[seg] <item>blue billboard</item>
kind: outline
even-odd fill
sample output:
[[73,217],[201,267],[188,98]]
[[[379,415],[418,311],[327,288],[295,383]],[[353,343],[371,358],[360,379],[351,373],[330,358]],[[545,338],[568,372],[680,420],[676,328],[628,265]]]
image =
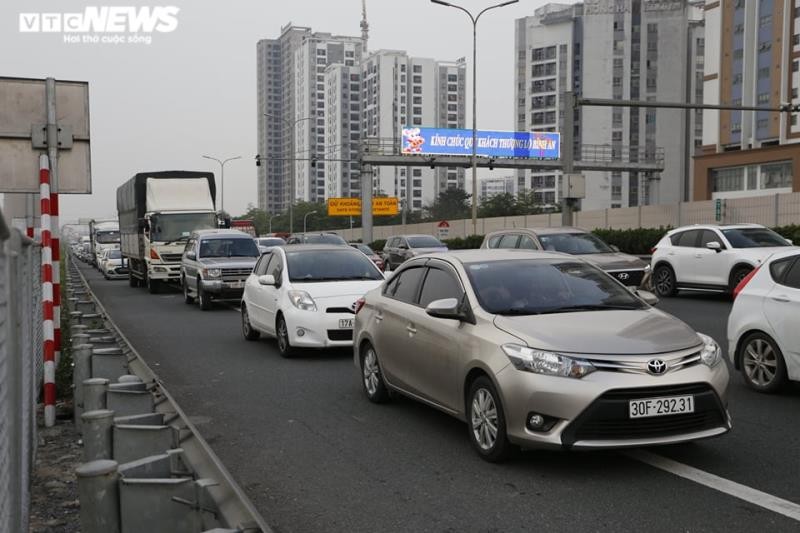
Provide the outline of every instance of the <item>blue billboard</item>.
[[[477,155],[487,157],[527,158],[536,159],[560,159],[560,134],[549,132],[517,132],[477,130]],[[401,154],[426,155],[451,155],[472,156],[472,129],[453,129],[418,127],[407,127],[402,130]]]

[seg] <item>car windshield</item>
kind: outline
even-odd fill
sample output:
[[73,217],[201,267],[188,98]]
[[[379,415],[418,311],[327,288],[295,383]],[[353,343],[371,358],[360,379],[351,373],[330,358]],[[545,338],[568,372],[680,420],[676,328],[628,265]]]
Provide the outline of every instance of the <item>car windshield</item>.
[[213,229],[217,227],[217,221],[215,213],[183,213],[181,214],[161,214],[151,217],[150,225],[151,229],[151,240],[155,242],[167,242],[186,241],[194,230]]
[[100,244],[107,244],[116,243],[120,242],[120,236],[119,231],[97,231],[96,234],[96,242]]
[[284,245],[286,243],[282,238],[277,237],[273,238],[260,238],[258,241],[259,245],[268,247]]
[[259,257],[260,253],[252,238],[212,238],[202,240],[200,246],[200,258],[237,257]]
[[469,263],[465,265],[468,275],[481,307],[489,313],[504,315],[530,315],[566,312],[622,309],[643,309],[645,305],[624,287],[596,267],[580,262],[561,260],[527,259]]
[[430,248],[445,247],[445,245],[435,238],[430,236],[412,236],[407,238],[410,248]]
[[108,257],[111,259],[121,259],[122,255],[120,250],[112,250],[108,252]]
[[558,233],[554,234],[538,235],[538,237],[545,250],[554,251],[575,255],[605,253],[612,253],[613,251],[607,244],[592,234],[588,233]]
[[382,280],[383,276],[373,263],[364,254],[349,248],[341,250],[322,250],[287,252],[288,273],[290,281],[298,282],[344,281],[351,280]]
[[315,235],[305,235],[303,241],[304,243],[309,244],[347,244],[345,240],[341,237],[335,234],[317,234]]
[[722,232],[733,248],[744,248],[775,247],[790,246],[788,242],[778,234],[767,228],[740,228],[736,229],[723,229]]

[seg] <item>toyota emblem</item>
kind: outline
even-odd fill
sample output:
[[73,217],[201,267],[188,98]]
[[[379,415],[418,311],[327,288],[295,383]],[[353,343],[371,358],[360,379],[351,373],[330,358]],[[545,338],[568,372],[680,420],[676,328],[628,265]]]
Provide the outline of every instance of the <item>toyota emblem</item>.
[[617,276],[619,280],[628,280],[630,276],[628,273],[619,273]]
[[659,359],[651,359],[647,364],[647,368],[648,372],[654,375],[660,375],[665,373],[667,369],[667,364],[663,360]]

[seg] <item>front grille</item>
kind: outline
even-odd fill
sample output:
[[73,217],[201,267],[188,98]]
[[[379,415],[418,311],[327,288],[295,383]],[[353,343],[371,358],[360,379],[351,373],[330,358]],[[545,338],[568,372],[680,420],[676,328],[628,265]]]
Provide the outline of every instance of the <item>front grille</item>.
[[[707,384],[695,383],[689,384],[631,389],[619,389],[606,392],[596,400],[578,417],[569,426],[562,435],[562,443],[568,447],[578,441],[615,440],[642,439],[667,437],[696,432],[726,426],[725,412],[714,390]],[[632,400],[677,395],[693,395],[695,412],[691,413],[642,418],[629,418],[629,401]]]
[[117,267],[114,269],[114,273],[122,275],[123,274],[128,274],[128,268],[126,267]]
[[180,263],[182,259],[182,253],[159,253],[160,256],[163,262],[168,263]]
[[644,276],[644,270],[631,270],[629,271],[619,271],[609,272],[609,274],[616,278],[622,283],[628,286],[639,286],[641,283]]
[[238,278],[245,279],[252,273],[253,268],[252,267],[248,268],[222,268],[222,277],[234,277]]
[[349,329],[343,330],[327,330],[328,339],[332,341],[352,341],[353,335],[353,330]]
[[326,313],[336,313],[355,314],[354,310],[349,308],[343,307],[330,307],[326,309]]

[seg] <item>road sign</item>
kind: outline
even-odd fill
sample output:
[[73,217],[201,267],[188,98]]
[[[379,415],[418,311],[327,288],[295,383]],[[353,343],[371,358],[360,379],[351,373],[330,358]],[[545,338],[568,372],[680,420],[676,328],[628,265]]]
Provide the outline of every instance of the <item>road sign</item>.
[[[544,159],[560,159],[560,134],[553,132],[515,132],[478,130],[477,135],[477,155],[485,157],[502,157]],[[472,155],[472,130],[439,128],[417,127],[403,127],[401,153],[408,154]]]
[[720,199],[716,199],[715,204],[715,220],[719,223],[722,219],[722,200]]
[[[38,193],[40,189],[39,174],[39,154],[47,148],[46,141],[47,108],[45,94],[46,80],[0,77],[0,162],[0,192]],[[58,193],[91,194],[90,163],[89,103],[88,82],[55,81],[55,100],[57,121],[58,163]]]
[[448,237],[449,233],[450,225],[448,221],[442,219],[437,225],[437,231],[439,239],[444,239]]
[[[361,199],[357,198],[330,198],[328,201],[328,216],[361,216]],[[378,197],[372,199],[372,214],[375,216],[392,216],[398,214],[398,198],[394,197]]]

